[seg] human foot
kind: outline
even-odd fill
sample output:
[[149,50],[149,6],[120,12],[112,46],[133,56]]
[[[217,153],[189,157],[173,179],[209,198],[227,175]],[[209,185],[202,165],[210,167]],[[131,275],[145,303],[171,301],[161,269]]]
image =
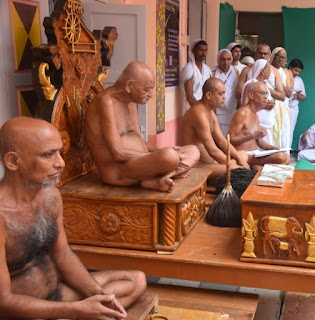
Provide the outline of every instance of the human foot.
[[156,178],[148,180],[145,180],[141,181],[141,186],[144,188],[152,189],[166,192],[170,192],[174,189],[175,185],[174,181],[170,178],[168,176],[164,176],[162,177]]

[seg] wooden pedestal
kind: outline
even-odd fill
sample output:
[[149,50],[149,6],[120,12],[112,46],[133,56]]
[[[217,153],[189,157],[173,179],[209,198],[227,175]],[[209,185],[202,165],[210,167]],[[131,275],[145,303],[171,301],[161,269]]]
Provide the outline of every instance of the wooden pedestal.
[[60,188],[64,204],[64,224],[69,243],[106,247],[113,247],[161,251],[175,251],[181,242],[204,213],[205,209],[206,181],[211,171],[207,169],[201,169],[193,168],[189,178],[175,180],[176,185],[174,190],[170,193],[145,189],[138,187],[114,187],[103,184],[97,171],[93,171],[66,184]]
[[299,170],[294,172],[293,179],[287,179],[283,188],[258,186],[256,182],[259,172],[256,176],[241,198],[243,223],[242,232],[242,249],[241,260],[246,261],[309,267],[315,268],[315,209],[315,171],[302,171]]

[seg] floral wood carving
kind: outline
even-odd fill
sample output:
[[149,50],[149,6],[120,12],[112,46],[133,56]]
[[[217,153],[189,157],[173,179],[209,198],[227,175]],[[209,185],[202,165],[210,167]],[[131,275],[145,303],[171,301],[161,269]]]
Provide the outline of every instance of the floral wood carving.
[[153,206],[147,205],[142,206],[129,204],[123,205],[115,203],[109,204],[103,204],[95,201],[82,204],[78,201],[72,200],[64,204],[64,220],[66,233],[69,240],[76,239],[91,241],[104,242],[104,246],[106,242],[129,243],[143,245],[150,245],[152,241],[152,216]]

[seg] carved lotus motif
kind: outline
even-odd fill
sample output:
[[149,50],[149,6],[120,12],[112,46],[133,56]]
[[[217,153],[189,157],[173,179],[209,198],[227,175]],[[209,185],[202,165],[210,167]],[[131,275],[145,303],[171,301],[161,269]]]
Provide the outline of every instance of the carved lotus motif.
[[99,223],[101,230],[110,235],[114,234],[118,232],[120,228],[120,220],[118,216],[114,213],[106,213],[101,216]]

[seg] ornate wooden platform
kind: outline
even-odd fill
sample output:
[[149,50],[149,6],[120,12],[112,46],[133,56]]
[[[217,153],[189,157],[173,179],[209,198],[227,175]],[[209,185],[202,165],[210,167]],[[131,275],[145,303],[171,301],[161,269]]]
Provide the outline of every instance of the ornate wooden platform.
[[206,181],[211,171],[207,169],[201,169],[193,168],[189,178],[175,180],[176,185],[171,193],[155,191],[138,187],[114,187],[103,184],[97,171],[93,171],[70,182],[60,187],[64,204],[64,224],[69,243],[74,244],[81,244],[102,247],[114,247],[160,251],[175,251],[199,219],[203,216],[205,209]]
[[242,205],[243,227],[243,236],[242,238],[243,248],[240,260],[247,261],[274,264],[291,265],[315,268],[315,195],[314,191],[315,183],[315,171],[308,171],[298,170],[294,172],[293,179],[287,179],[284,186],[281,188],[258,186],[256,181],[259,174],[258,172],[256,176],[241,198]]
[[128,268],[141,270],[149,276],[162,277],[198,281],[249,287],[313,293],[315,286],[315,270],[310,268],[244,262],[240,261],[241,249],[241,228],[224,228],[214,227],[205,223],[204,219],[200,219],[196,225],[175,252],[170,255],[160,255],[153,252],[145,251],[95,247],[80,245],[71,245],[72,249],[76,252],[86,267],[97,270],[110,269],[123,269]]

